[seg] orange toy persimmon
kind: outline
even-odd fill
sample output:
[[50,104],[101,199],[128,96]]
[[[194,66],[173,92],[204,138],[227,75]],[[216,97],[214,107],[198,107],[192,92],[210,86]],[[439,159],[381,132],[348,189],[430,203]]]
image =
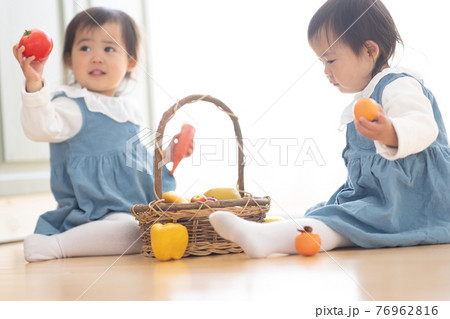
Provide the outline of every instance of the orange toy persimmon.
[[297,251],[300,255],[307,256],[312,256],[318,253],[320,249],[321,245],[321,241],[320,237],[317,233],[313,233],[312,227],[308,226],[304,226],[303,230],[299,229],[297,230],[301,233],[295,237],[295,247]]
[[381,110],[381,107],[374,99],[370,98],[360,98],[356,103],[354,107],[354,115],[356,120],[360,120],[361,117],[363,117],[370,121],[374,121],[377,117],[377,113]]

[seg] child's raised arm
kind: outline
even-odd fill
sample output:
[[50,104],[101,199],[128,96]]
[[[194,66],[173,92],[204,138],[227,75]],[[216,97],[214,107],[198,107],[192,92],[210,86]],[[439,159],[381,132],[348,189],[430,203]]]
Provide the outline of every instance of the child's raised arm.
[[34,61],[35,57],[33,56],[26,58],[23,55],[25,48],[24,46],[19,47],[19,43],[13,46],[13,53],[21,68],[26,80],[26,91],[30,93],[38,91],[42,89],[43,85],[42,76],[45,64],[48,58],[46,58],[40,61]]

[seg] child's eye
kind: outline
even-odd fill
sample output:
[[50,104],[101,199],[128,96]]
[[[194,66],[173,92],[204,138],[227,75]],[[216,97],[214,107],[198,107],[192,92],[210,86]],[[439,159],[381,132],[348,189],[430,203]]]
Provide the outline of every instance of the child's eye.
[[90,51],[90,47],[86,46],[82,46],[80,49],[80,51],[89,52]]
[[112,47],[107,47],[103,50],[106,52],[115,52],[115,49]]
[[332,64],[337,60],[333,59],[335,60],[327,60],[327,64]]

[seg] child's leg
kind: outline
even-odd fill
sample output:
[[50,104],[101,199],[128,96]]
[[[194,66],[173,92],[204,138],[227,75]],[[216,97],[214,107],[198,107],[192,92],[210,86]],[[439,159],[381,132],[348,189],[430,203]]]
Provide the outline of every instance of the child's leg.
[[138,223],[131,214],[119,213],[107,215],[104,219],[84,224],[57,235],[48,236],[37,234],[30,235],[25,239],[24,246],[25,259],[30,262],[69,257],[131,254],[141,252],[142,244],[140,238],[140,232]]
[[350,240],[341,234],[335,231],[319,220],[310,218],[303,218],[292,220],[288,220],[265,223],[256,223],[242,219],[231,213],[223,211],[219,211],[210,215],[210,222],[218,233],[223,237],[240,245],[247,255],[252,258],[259,258],[266,257],[274,253],[292,254],[296,254],[295,245],[295,237],[299,234],[298,229],[304,226],[311,226],[314,232],[318,233],[321,238],[321,250],[327,251],[339,247],[355,246]]

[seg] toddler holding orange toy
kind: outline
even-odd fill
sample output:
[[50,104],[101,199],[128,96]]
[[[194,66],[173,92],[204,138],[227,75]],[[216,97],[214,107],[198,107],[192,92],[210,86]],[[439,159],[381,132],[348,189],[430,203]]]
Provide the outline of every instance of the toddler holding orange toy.
[[294,243],[298,227],[309,226],[320,235],[322,244],[321,249],[325,251],[341,247],[355,246],[373,248],[450,243],[450,151],[445,126],[435,97],[424,85],[420,76],[409,70],[389,66],[389,61],[395,51],[396,43],[402,41],[391,15],[381,1],[361,0],[328,0],[316,13],[309,24],[308,35],[309,44],[324,65],[325,74],[332,85],[343,93],[356,93],[355,101],[363,97],[370,97],[382,106],[374,122],[362,118],[354,121],[352,103],[343,111],[341,123],[347,127],[346,136],[347,144],[342,154],[348,171],[348,179],[328,200],[309,209],[304,218],[260,224],[243,220],[228,212],[216,212],[210,215],[211,224],[220,235],[239,244],[251,258],[266,257],[274,253],[296,254]]

